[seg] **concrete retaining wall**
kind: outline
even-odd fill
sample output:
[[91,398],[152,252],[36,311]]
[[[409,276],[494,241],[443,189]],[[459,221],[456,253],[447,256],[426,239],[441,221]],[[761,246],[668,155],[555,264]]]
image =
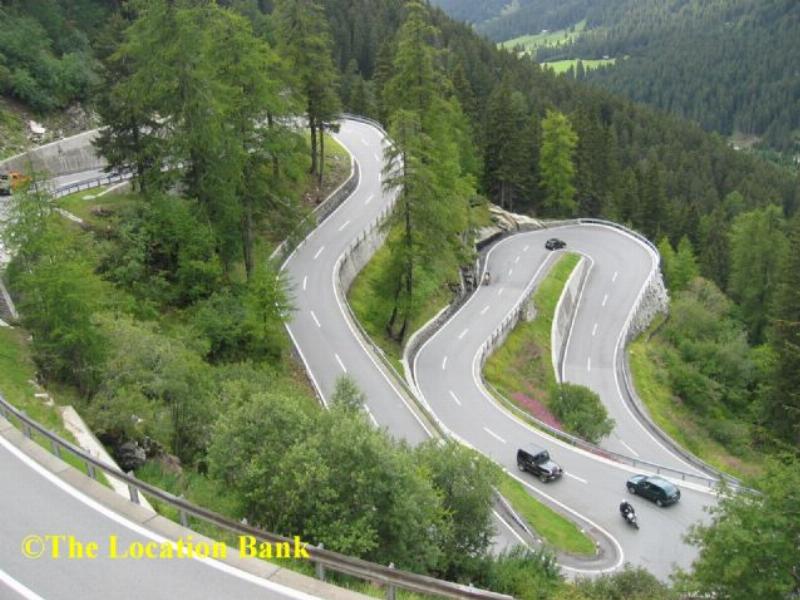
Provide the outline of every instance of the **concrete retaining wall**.
[[581,294],[592,266],[592,261],[582,256],[572,272],[563,290],[556,308],[551,331],[551,343],[552,361],[556,374],[556,381],[562,381],[563,365],[569,333],[573,324]]
[[25,153],[14,156],[0,162],[0,170],[14,170],[26,173],[34,172],[45,178],[67,175],[87,170],[103,168],[107,165],[106,160],[96,154],[92,142],[99,135],[99,130],[92,130],[35,148]]

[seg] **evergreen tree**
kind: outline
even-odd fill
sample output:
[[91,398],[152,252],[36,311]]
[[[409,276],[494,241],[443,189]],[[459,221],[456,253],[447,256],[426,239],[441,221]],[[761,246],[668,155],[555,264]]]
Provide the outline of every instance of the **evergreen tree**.
[[338,116],[340,109],[340,101],[336,92],[338,85],[338,74],[332,58],[332,40],[322,6],[317,0],[278,0],[274,14],[281,53],[288,61],[298,81],[306,102],[306,114],[311,137],[311,163],[310,172],[316,176],[321,185],[324,169],[324,132]]
[[763,339],[779,275],[779,267],[787,251],[787,241],[785,233],[785,222],[780,208],[773,205],[762,209],[740,214],[733,222],[730,234],[731,264],[728,290],[731,296],[740,306],[743,319],[747,326],[750,341],[755,344],[760,343]]
[[774,349],[776,355],[773,391],[766,400],[767,419],[776,433],[787,442],[796,446],[800,443],[800,217],[794,217],[789,236],[788,251],[781,266],[775,294],[775,307],[770,344]]
[[540,165],[541,181],[546,193],[543,205],[544,213],[549,216],[573,216],[577,207],[574,197],[575,193],[574,181],[575,171],[573,156],[578,139],[567,117],[563,114],[556,111],[548,110],[545,118],[542,122],[542,142],[540,154]]
[[529,180],[528,169],[530,165],[528,142],[524,137],[531,132],[527,126],[527,109],[524,98],[521,93],[514,91],[505,79],[493,92],[489,98],[487,110],[487,124],[492,133],[491,139],[487,140],[484,164],[486,187],[495,203],[508,210],[514,210],[515,201],[526,192],[526,184]]

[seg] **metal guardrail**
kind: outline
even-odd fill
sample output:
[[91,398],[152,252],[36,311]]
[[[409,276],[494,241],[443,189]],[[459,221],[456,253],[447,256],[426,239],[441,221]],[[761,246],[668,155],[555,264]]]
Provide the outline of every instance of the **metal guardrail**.
[[[188,526],[190,516],[232,533],[240,535],[251,535],[261,542],[280,543],[293,543],[292,539],[241,523],[201,507],[123,472],[117,468],[106,464],[52,432],[13,406],[0,395],[0,415],[13,423],[12,418],[18,421],[25,436],[31,440],[35,432],[49,441],[54,454],[60,458],[62,452],[68,452],[84,463],[88,475],[95,480],[99,471],[127,484],[131,503],[139,504],[139,494],[146,494],[178,511],[181,523],[184,527]],[[398,589],[449,598],[468,598],[488,600],[514,600],[511,596],[413,573],[348,556],[308,544],[308,551],[315,566],[318,578],[324,579],[326,569],[358,578],[386,587],[386,598],[393,599]]]

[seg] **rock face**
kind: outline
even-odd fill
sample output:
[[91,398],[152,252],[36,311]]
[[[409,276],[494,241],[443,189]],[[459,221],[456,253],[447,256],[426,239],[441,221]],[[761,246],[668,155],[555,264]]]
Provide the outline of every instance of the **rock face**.
[[119,446],[115,453],[115,458],[121,469],[126,472],[137,469],[145,463],[146,459],[146,453],[144,449],[139,446],[137,442],[133,441],[128,441]]

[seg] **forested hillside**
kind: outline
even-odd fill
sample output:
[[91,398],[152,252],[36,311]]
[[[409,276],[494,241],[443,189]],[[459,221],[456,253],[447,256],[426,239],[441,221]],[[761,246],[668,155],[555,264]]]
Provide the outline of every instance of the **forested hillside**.
[[[38,87],[44,110],[78,98],[92,104],[107,127],[97,146],[113,166],[133,171],[136,192],[81,230],[63,219],[42,191],[16,196],[14,226],[7,242],[16,251],[10,277],[42,381],[71,387],[97,433],[112,446],[135,441],[184,466],[177,493],[196,484],[233,516],[353,554],[534,599],[568,593],[547,552],[490,555],[490,507],[494,470],[460,447],[410,449],[373,428],[360,409],[360,392],[342,379],[329,414],[317,410],[290,355],[284,325],[292,308],[288,286],[266,259],[277,240],[298,228],[308,198],[323,188],[330,145],[325,141],[343,108],[383,121],[395,142],[386,157],[396,166],[384,180],[399,196],[389,227],[386,285],[393,290],[386,332],[400,344],[410,335],[411,314],[424,296],[475,258],[471,209],[489,199],[512,210],[546,218],[601,216],[631,225],[681,257],[664,263],[675,289],[688,290],[687,276],[701,273],[734,298],[703,322],[725,321],[702,342],[679,347],[681,392],[748,421],[759,434],[754,443],[796,446],[800,435],[800,400],[796,385],[800,329],[797,325],[798,181],[793,173],[730,149],[723,139],[687,122],[541,68],[530,58],[499,50],[468,27],[419,2],[398,0],[143,0],[116,7],[82,35],[81,62],[99,83],[62,94],[46,76]],[[668,597],[663,587],[644,573],[625,571],[614,584],[630,596]],[[43,6],[70,31],[69,3],[43,2],[10,4],[13,18],[35,20],[27,10]],[[71,52],[55,49],[55,32],[43,37],[45,63],[66,60]],[[16,39],[18,78],[39,74]],[[613,593],[584,582],[574,597],[607,597]],[[691,360],[701,353],[719,360],[700,371]],[[15,87],[8,92],[27,102],[38,102]],[[702,302],[719,297],[701,286]],[[297,115],[305,117],[302,132],[293,127]]]
[[761,139],[770,147],[793,155],[800,151],[800,75],[796,68],[800,55],[800,5],[792,0],[722,0],[709,2],[697,0],[569,0],[560,3],[544,0],[523,0],[504,9],[484,10],[482,2],[464,2],[456,9],[446,2],[434,2],[454,16],[474,23],[477,31],[499,42],[546,30],[568,29],[585,20],[585,30],[570,43],[539,46],[534,53],[538,61],[616,58],[615,66],[586,72],[586,79],[605,88],[693,120],[707,129],[727,135],[738,134],[749,143]]

